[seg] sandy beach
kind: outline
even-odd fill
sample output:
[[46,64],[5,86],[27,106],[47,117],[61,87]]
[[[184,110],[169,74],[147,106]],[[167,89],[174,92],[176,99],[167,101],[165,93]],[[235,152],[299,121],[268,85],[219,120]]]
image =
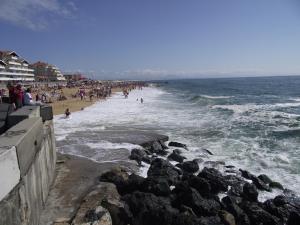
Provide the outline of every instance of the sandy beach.
[[[67,99],[66,100],[58,101],[54,101],[54,102],[50,104],[53,108],[53,114],[56,115],[63,114],[68,107],[71,112],[74,112],[79,111],[99,101],[105,100],[105,98],[93,98],[91,102],[88,97],[84,98],[86,99],[80,100],[80,97],[75,97],[77,98],[71,97],[78,91],[78,87],[73,87],[75,88],[63,88],[62,90]],[[114,93],[122,90],[119,88],[113,88],[112,91]]]

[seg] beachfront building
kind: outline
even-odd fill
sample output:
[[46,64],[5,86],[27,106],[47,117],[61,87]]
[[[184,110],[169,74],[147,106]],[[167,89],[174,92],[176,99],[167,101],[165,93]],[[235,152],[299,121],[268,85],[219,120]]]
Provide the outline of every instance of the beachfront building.
[[57,67],[56,66],[43,62],[39,61],[35,63],[30,65],[30,66],[34,71],[35,77],[37,81],[66,81],[65,77],[63,75]]
[[64,74],[64,75],[68,81],[78,81],[86,79],[81,73],[75,73],[73,74]]
[[33,69],[29,68],[29,63],[24,59],[19,56],[16,52],[12,51],[1,51],[0,49],[0,82],[6,82],[13,81],[11,82],[30,81],[34,81],[34,76]]

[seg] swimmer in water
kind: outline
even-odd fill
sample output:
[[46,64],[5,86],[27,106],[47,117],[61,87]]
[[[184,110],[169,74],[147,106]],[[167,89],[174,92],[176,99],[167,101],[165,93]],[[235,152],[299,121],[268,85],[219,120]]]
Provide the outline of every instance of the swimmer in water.
[[65,112],[66,118],[68,118],[69,117],[71,113],[68,107]]

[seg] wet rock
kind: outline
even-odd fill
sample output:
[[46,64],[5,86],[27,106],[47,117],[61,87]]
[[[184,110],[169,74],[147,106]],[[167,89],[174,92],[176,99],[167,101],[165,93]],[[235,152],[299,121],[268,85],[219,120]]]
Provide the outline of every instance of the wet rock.
[[153,153],[157,153],[165,150],[163,148],[161,145],[158,141],[155,141],[152,145],[150,149],[151,152]]
[[126,181],[122,182],[123,183],[118,183],[117,186],[118,192],[122,195],[129,193],[131,193],[135,191],[140,190],[145,179],[146,178],[144,178],[140,176],[135,174],[131,174]]
[[283,186],[278,182],[273,181],[269,183],[269,187],[272,188],[278,188],[276,189],[284,190]]
[[288,219],[290,213],[289,212],[285,207],[280,206],[276,206],[273,199],[269,199],[263,203],[263,208],[270,213],[275,216],[279,218],[282,222],[286,223]]
[[132,160],[136,160],[139,164],[143,161],[147,163],[151,163],[151,159],[150,158],[147,154],[145,150],[139,149],[134,149],[131,151],[131,155],[128,157]]
[[220,203],[212,199],[205,199],[200,195],[198,191],[193,188],[188,187],[179,185],[173,190],[176,195],[176,197],[174,201],[174,205],[178,207],[181,205],[185,205],[193,209],[193,210],[197,215],[198,216],[209,216],[216,215],[217,213],[220,209]]
[[167,180],[158,178],[158,179],[154,177],[155,178],[146,178],[142,184],[141,186],[141,190],[144,192],[147,192],[152,193],[158,196],[166,196],[170,195],[171,191]]
[[169,142],[168,146],[177,147],[178,147],[182,148],[187,149],[187,146],[184,144],[177,142]]
[[225,179],[219,171],[213,168],[206,168],[206,167],[198,174],[198,178],[199,177],[206,179],[209,183],[211,187],[211,191],[215,194],[220,192],[221,191],[227,191],[228,186]]
[[180,168],[186,172],[191,173],[195,173],[199,170],[199,166],[197,162],[198,161],[192,160],[194,161],[187,161],[180,164],[175,165]]
[[242,205],[242,207],[248,216],[252,224],[272,225],[280,225],[282,224],[279,219],[263,209],[256,203],[246,202],[245,201]]
[[173,151],[168,157],[169,160],[175,161],[181,163],[185,160],[183,159],[186,159],[186,157],[180,155],[179,151],[177,150],[178,151],[173,150]]
[[168,181],[169,185],[175,184],[179,179],[180,171],[167,161],[163,159],[159,158],[157,158],[153,160],[147,174],[150,179],[151,177],[164,179]]
[[[246,213],[238,206],[238,202],[235,200],[237,199],[229,196],[227,196],[222,199],[222,203],[226,210],[232,214],[235,218],[236,223],[239,225],[250,225],[250,221]],[[239,202],[240,204],[240,201]]]
[[174,224],[173,221],[177,214],[178,215],[179,211],[171,206],[171,202],[168,198],[158,197],[151,193],[136,192],[126,195],[122,198],[129,206],[132,213],[134,217],[132,224],[135,225],[151,225],[155,224],[160,225],[170,225]]
[[199,221],[199,225],[223,225],[223,224],[220,219],[219,216],[211,216],[209,217],[202,217],[197,221]]
[[222,222],[224,223],[222,224],[229,225],[236,225],[235,219],[233,215],[230,213],[224,210],[220,210],[222,211],[219,211],[219,217],[220,217]]
[[267,175],[263,174],[262,174],[257,177],[265,183],[268,184],[272,182],[272,181]]
[[203,149],[204,151],[210,155],[214,155],[213,154],[210,150],[206,149]]
[[159,141],[159,142],[163,149],[168,149],[168,148],[165,143],[164,141],[160,140]]
[[92,224],[107,225],[112,225],[112,220],[109,213],[106,209],[101,206],[98,206],[96,209],[92,210],[88,210],[84,218],[85,220],[85,222],[94,223]]
[[247,200],[256,202],[258,197],[258,193],[257,189],[255,185],[249,183],[245,183],[243,187],[243,195]]
[[236,167],[232,165],[226,165],[225,168],[232,169]]
[[120,167],[117,167],[105,173],[100,176],[99,180],[105,182],[110,182],[115,184],[122,183],[126,180],[128,179],[128,174],[125,169],[124,169]]
[[287,225],[299,225],[300,217],[300,213],[298,212],[291,212],[291,213],[288,220]]
[[126,203],[119,201],[114,201],[110,199],[104,199],[103,201],[102,199],[101,205],[106,208],[109,212],[112,220],[112,224],[115,225],[127,225],[132,223],[133,217],[128,205]]
[[263,182],[262,180],[255,176],[252,176],[251,180],[252,180],[254,185],[260,190],[264,190],[270,192],[271,190],[268,185]]
[[252,180],[254,184],[258,189],[267,191],[271,191],[267,184],[262,181],[264,180],[262,180],[249,172],[245,170],[240,169],[239,171],[240,171],[242,176],[247,179]]
[[243,177],[249,180],[252,180],[252,178],[254,175],[249,172],[245,170],[239,169],[239,170],[241,173],[242,177]]
[[210,195],[211,188],[209,182],[205,179],[200,177],[194,176],[192,176],[188,181],[189,185],[197,190],[202,196],[207,197]]
[[200,225],[199,222],[199,220],[196,215],[193,214],[188,211],[184,211],[184,212],[179,213],[181,214],[176,215],[176,218],[174,220],[172,225]]

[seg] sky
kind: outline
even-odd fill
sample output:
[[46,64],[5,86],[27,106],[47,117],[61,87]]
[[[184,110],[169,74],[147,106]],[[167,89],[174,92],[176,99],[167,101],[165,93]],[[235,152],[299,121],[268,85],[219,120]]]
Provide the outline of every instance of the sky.
[[300,0],[120,0],[0,0],[0,49],[15,51],[27,60],[33,62],[40,60],[56,65],[64,72],[81,72],[87,74],[93,78],[156,79],[210,77],[239,76],[290,75],[300,75]]

